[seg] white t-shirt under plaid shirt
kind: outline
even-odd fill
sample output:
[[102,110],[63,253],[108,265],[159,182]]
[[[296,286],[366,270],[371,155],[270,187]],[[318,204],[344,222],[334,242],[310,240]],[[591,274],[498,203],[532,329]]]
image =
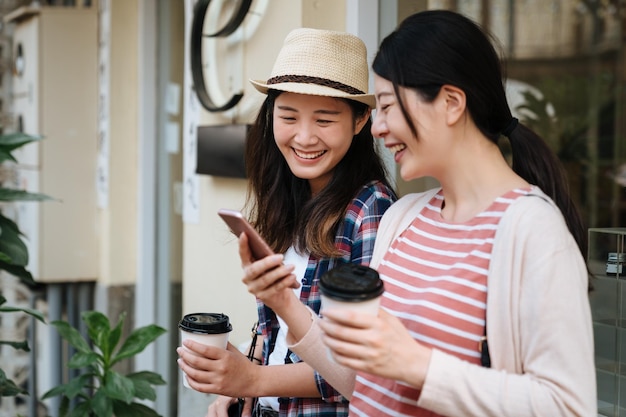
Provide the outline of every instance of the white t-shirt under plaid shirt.
[[[511,191],[496,199],[486,210],[465,223],[449,223],[441,218],[443,198],[441,191],[433,197],[411,224],[393,243],[379,265],[378,271],[385,284],[385,291],[381,304],[387,311],[399,318],[415,340],[426,346],[446,352],[474,364],[480,365],[479,343],[484,334],[487,291],[487,278],[496,228],[503,214],[513,200],[528,193],[530,189]],[[420,391],[399,382],[367,374],[358,374],[354,393],[350,405],[350,415],[367,416],[437,416],[416,406]]]

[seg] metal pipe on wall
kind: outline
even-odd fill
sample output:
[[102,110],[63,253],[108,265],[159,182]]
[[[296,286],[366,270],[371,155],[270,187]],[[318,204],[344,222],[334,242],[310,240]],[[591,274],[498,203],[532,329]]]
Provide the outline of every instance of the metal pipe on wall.
[[[28,380],[27,389],[30,394],[27,398],[28,417],[37,417],[38,403],[39,396],[37,390],[37,346],[36,331],[37,321],[34,317],[30,317],[30,325],[28,328],[28,337],[27,337],[30,348],[29,357]],[[41,297],[37,290],[32,290],[29,296],[29,307],[34,310],[37,310],[37,300]]]
[[[53,360],[56,358],[62,358],[62,340],[56,329],[52,326],[48,326],[49,335],[47,344],[50,352],[50,357],[53,358],[50,362],[50,380],[51,386],[57,386],[63,384],[63,366],[61,360]],[[63,292],[62,284],[48,284],[46,290],[46,297],[48,305],[48,321],[62,320]],[[49,413],[51,417],[58,417],[58,411],[61,398],[58,396],[49,400],[50,408]]]

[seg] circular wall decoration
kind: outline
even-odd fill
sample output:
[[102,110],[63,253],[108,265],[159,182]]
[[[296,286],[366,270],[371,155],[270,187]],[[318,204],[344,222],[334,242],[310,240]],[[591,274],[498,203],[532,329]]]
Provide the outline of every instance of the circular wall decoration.
[[226,37],[233,33],[242,23],[250,8],[252,0],[240,0],[235,8],[230,18],[224,26],[211,33],[204,33],[204,23],[211,0],[198,0],[194,7],[192,24],[191,29],[190,50],[191,68],[192,78],[196,94],[202,106],[207,110],[211,112],[221,112],[232,108],[237,105],[243,96],[243,92],[235,94],[223,105],[218,105],[214,103],[206,87],[203,63],[203,38],[213,38]]

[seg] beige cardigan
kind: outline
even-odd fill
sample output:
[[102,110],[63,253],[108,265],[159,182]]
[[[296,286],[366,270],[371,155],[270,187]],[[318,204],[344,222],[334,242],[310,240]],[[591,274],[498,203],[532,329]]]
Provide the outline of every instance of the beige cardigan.
[[[587,292],[587,274],[584,261],[559,211],[547,196],[535,187],[531,196],[519,198],[508,209],[497,229],[488,279],[487,322],[492,368],[483,368],[434,349],[428,371],[417,405],[446,416],[550,416],[596,416],[597,412],[592,322]],[[329,383],[349,398],[354,387],[355,372],[328,361],[321,338],[316,316],[312,314],[313,325],[305,337],[290,348],[323,375]],[[379,228],[371,266],[376,268],[392,242],[411,222],[426,203],[438,190],[434,189],[424,193],[407,195],[394,204],[385,214]]]

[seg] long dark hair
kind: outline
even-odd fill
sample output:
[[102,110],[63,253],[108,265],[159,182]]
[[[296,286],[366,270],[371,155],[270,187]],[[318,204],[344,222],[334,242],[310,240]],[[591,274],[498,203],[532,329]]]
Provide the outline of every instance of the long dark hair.
[[[329,184],[318,195],[312,196],[308,180],[297,178],[291,171],[275,142],[273,132],[273,113],[275,101],[281,91],[270,90],[248,135],[245,151],[246,170],[249,181],[246,205],[249,209],[250,221],[276,253],[283,253],[292,245],[300,252],[307,251],[318,257],[339,255],[334,244],[336,230],[343,218],[348,205],[362,187],[370,181],[380,181],[388,185],[385,168],[375,149],[374,139],[371,133],[370,118],[359,133],[353,137],[349,150],[335,168]],[[370,109],[365,104],[351,100],[345,100],[351,107],[354,123]]]
[[[405,19],[396,30],[384,39],[373,62],[373,71],[378,75],[392,82],[404,116],[413,133],[417,138],[417,132],[398,90],[399,86],[414,89],[428,102],[433,102],[443,85],[456,86],[465,92],[468,111],[477,127],[487,138],[496,143],[512,121],[512,114],[505,94],[503,73],[501,60],[492,43],[493,38],[476,23],[458,13],[442,10],[433,10],[417,13]],[[529,183],[536,185],[552,198],[561,211],[571,233],[584,257],[587,252],[587,235],[580,215],[570,196],[566,174],[555,154],[541,137],[520,122],[508,135],[512,154],[512,169]]]

